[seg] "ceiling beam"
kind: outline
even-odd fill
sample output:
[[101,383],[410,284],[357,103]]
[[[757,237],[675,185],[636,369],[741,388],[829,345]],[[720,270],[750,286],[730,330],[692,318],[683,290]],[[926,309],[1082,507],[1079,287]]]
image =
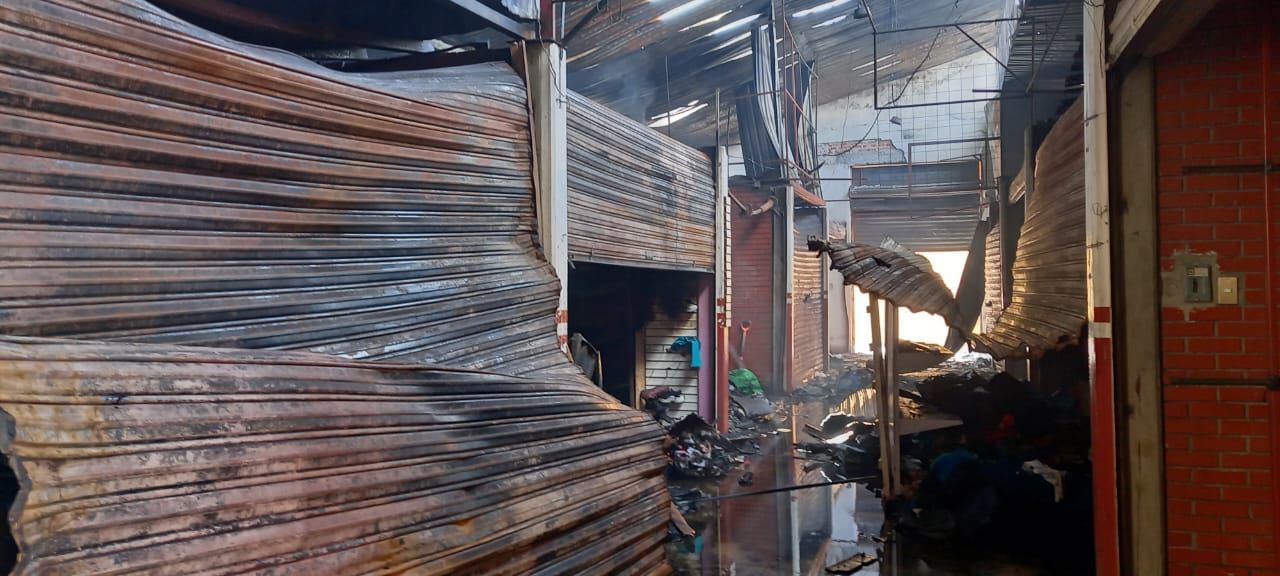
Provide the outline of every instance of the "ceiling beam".
[[1120,0],[1114,15],[1108,25],[1111,37],[1107,52],[1112,66],[1123,66],[1142,56],[1152,57],[1172,49],[1188,33],[1218,4],[1220,0]]
[[489,23],[491,27],[515,39],[534,39],[537,35],[537,26],[530,23],[520,22],[496,10],[489,7],[478,0],[447,0],[452,4]]

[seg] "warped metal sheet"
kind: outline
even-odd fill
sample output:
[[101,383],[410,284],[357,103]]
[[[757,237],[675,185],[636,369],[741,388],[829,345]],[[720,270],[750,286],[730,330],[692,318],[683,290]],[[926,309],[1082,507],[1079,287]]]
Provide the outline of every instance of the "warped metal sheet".
[[888,247],[838,241],[825,242],[809,241],[809,250],[827,253],[830,257],[833,270],[839,271],[845,278],[845,284],[857,286],[865,292],[914,312],[924,312],[941,316],[950,327],[963,329],[953,295],[943,280],[922,257],[893,243]]
[[823,268],[822,256],[808,251],[806,243],[808,237],[822,237],[826,210],[819,208],[796,209],[794,218],[793,303],[793,336],[792,381],[800,385],[819,372],[824,370],[827,353],[827,304],[825,287],[826,279]]
[[994,329],[995,324],[1003,310],[1002,272],[1001,257],[1001,227],[997,221],[987,234],[985,248],[986,253],[985,268],[985,295],[984,308],[981,325],[981,333],[987,333]]
[[1018,356],[1054,348],[1077,339],[1087,320],[1083,124],[1082,99],[1078,101],[1058,120],[1037,153],[1034,184],[1013,265],[1014,280],[1010,305],[1001,314],[991,333],[975,336],[978,346],[998,359]]
[[714,272],[715,222],[715,194],[711,163],[706,155],[602,106],[581,95],[571,92],[568,114],[569,251],[572,259],[601,263],[707,272]]
[[526,89],[510,68],[499,65],[361,77],[329,71],[288,53],[246,46],[195,28],[139,0],[13,0],[0,4],[0,245],[0,334],[271,349],[302,349],[355,358],[426,362],[523,374],[573,371],[557,348],[553,323],[558,281],[534,250],[531,166]]
[[5,424],[0,442],[25,488],[10,514],[21,551],[19,573],[57,575],[149,573],[158,574],[656,574],[669,573],[663,553],[670,502],[665,485],[661,430],[643,413],[624,409],[586,381],[533,379],[414,365],[356,362],[316,354],[61,341],[0,337],[0,396]]

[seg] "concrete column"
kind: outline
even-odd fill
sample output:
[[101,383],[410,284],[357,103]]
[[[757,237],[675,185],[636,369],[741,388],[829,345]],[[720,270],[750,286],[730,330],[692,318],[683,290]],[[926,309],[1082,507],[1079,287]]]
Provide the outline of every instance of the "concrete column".
[[1112,353],[1111,244],[1108,138],[1105,5],[1098,3],[1086,3],[1084,10],[1084,146],[1087,271],[1091,400],[1092,448],[1094,492],[1094,515],[1097,574],[1101,576],[1119,576],[1120,568],[1116,417],[1116,407]]
[[1165,576],[1167,566],[1164,530],[1154,529],[1165,524],[1162,379],[1161,374],[1161,322],[1159,256],[1157,232],[1157,160],[1154,65],[1150,59],[1141,59],[1122,78],[1112,136],[1113,173],[1118,172],[1120,206],[1116,215],[1118,250],[1113,253],[1119,258],[1116,268],[1116,379],[1124,406],[1120,429],[1120,462],[1125,480],[1121,492],[1122,545],[1126,547],[1124,574]]
[[546,41],[527,41],[516,44],[513,49],[514,64],[522,71],[526,81],[532,118],[532,135],[538,238],[544,254],[562,283],[556,312],[557,334],[561,348],[567,353],[568,327],[568,227],[567,166],[567,114],[568,96],[566,82],[565,52],[559,44]]

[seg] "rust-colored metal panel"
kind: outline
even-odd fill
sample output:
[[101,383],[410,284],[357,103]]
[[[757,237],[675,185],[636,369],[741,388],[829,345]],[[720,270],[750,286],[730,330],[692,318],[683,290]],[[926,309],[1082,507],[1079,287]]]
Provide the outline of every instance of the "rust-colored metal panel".
[[1011,358],[1054,348],[1077,339],[1087,321],[1083,126],[1082,102],[1078,100],[1057,122],[1037,152],[1034,184],[1013,265],[1014,282],[1010,307],[1005,309],[991,332],[975,338],[979,348],[998,358]]
[[825,215],[825,209],[806,208],[796,210],[794,224],[793,298],[794,310],[792,380],[798,387],[817,373],[823,370],[826,353],[826,337],[827,303],[824,288],[825,278],[822,254],[811,253],[807,247],[808,237],[821,237]]
[[810,250],[828,253],[833,269],[843,274],[846,284],[857,286],[867,293],[915,312],[924,312],[941,316],[950,327],[957,327],[968,333],[961,325],[954,297],[942,278],[932,268],[926,259],[888,240],[889,247],[834,241],[809,241]]
[[586,381],[533,379],[415,365],[357,362],[317,354],[62,341],[0,337],[0,388],[4,425],[0,446],[12,461],[24,488],[10,516],[21,549],[19,573],[56,575],[111,574],[576,574],[669,573],[663,553],[670,503],[665,485],[661,430],[643,413],[624,409]]
[[[774,278],[773,271],[774,213],[771,209],[753,216],[735,207],[731,214],[732,237],[731,242],[733,289],[732,294],[734,307],[730,329],[730,353],[743,359],[740,366],[735,362],[735,367],[748,368],[767,383],[772,379],[775,353],[773,344]],[[753,210],[770,202],[771,197],[767,190],[741,187],[732,189],[733,196]],[[744,336],[742,325],[749,322],[749,328]]]
[[242,45],[188,25],[141,1],[13,0],[0,5],[0,249],[0,334],[271,349],[302,349],[355,358],[429,362],[523,374],[572,372],[557,349],[554,326],[558,281],[534,250],[531,166],[526,92],[521,80],[505,65],[483,65],[429,72],[358,76],[329,71],[290,54]]
[[568,114],[569,251],[571,259],[601,263],[707,272],[714,272],[715,224],[715,192],[712,165],[706,155],[571,91]]

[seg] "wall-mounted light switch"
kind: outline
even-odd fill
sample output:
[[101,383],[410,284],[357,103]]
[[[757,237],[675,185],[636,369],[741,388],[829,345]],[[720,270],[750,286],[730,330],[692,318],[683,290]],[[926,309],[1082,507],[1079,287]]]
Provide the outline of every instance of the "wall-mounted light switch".
[[1240,301],[1239,288],[1239,278],[1234,276],[1219,276],[1217,284],[1217,303],[1221,305],[1238,305]]

